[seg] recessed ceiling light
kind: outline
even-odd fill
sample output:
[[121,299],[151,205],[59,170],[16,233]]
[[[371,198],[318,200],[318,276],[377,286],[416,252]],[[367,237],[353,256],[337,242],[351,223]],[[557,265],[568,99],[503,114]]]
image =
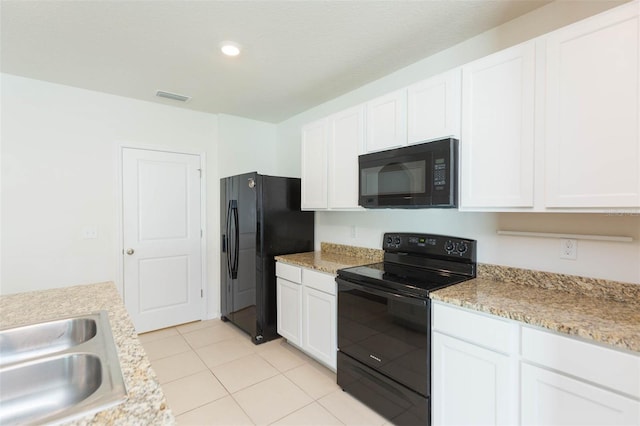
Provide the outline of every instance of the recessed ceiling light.
[[238,56],[240,53],[240,47],[237,43],[229,41],[225,41],[220,44],[220,46],[222,53],[228,56]]

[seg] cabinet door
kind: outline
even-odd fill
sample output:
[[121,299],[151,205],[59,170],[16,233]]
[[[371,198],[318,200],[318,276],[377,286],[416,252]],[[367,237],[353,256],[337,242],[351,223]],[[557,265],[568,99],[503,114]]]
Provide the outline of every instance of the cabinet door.
[[302,307],[302,285],[297,284],[277,277],[277,332],[290,342],[298,346],[302,346],[302,317],[301,313]]
[[515,424],[512,406],[516,407],[517,401],[510,384],[516,380],[511,374],[509,357],[439,333],[435,331],[432,335],[432,417],[434,425],[508,425]]
[[533,42],[528,42],[480,59],[463,67],[461,158],[461,207],[469,209],[476,208],[533,208],[534,162],[534,100],[535,78],[535,47]]
[[639,3],[634,2],[554,32],[546,40],[545,206],[547,207],[640,207],[640,30]]
[[584,382],[544,369],[523,363],[521,369],[522,425],[578,425],[582,426],[593,425],[640,425],[640,402],[631,399]]
[[358,169],[358,155],[362,153],[364,142],[364,118],[365,112],[364,105],[338,113],[328,119],[329,123],[328,178],[329,208],[358,208],[358,186],[359,182]]
[[335,371],[336,367],[336,352],[337,348],[336,339],[337,328],[336,321],[336,297],[308,287],[303,287],[303,349],[311,355],[331,368]]
[[407,142],[407,132],[406,109],[407,93],[405,89],[385,95],[367,103],[366,118],[367,133],[366,134],[366,151],[369,152],[377,151],[404,146]]
[[408,100],[407,114],[408,118],[408,144],[454,136],[459,139],[460,131],[461,85],[461,69],[455,69],[416,84],[409,87],[407,92]]
[[327,202],[327,127],[326,120],[321,120],[303,127],[302,131],[301,164],[301,207],[303,210],[320,209],[326,209],[328,205]]

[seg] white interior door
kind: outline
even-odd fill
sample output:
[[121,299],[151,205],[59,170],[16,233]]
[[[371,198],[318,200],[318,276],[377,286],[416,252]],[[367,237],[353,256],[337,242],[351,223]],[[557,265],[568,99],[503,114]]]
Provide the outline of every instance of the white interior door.
[[201,198],[200,157],[196,155],[124,148],[122,159],[123,183],[123,235],[124,301],[138,333],[171,326],[200,319],[202,302],[201,291],[202,276],[201,261]]

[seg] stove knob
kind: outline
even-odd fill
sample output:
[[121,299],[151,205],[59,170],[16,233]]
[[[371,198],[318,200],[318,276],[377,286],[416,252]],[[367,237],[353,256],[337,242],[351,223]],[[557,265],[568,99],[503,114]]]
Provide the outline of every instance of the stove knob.
[[386,243],[389,244],[393,243],[391,242],[393,241],[391,236],[388,236],[386,239]]
[[453,251],[455,247],[453,242],[450,240],[445,243],[445,250],[448,252]]
[[397,245],[398,245],[402,242],[401,241],[400,237],[395,237],[394,243]]
[[459,242],[457,245],[457,251],[461,254],[465,253],[468,249],[468,247],[466,243],[464,242]]

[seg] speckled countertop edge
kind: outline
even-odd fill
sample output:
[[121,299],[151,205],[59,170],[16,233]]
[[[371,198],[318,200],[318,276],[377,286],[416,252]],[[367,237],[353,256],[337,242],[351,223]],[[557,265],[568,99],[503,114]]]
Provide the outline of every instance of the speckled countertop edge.
[[640,303],[640,285],[628,283],[570,275],[488,264],[478,264],[478,278],[484,278],[496,281],[512,282],[529,286],[554,290],[559,290],[574,294],[587,295],[591,297],[603,298],[626,303]]
[[439,290],[431,293],[431,299],[491,314],[561,333],[575,336],[635,352],[640,352],[640,297],[640,285],[528,270],[491,265],[480,265],[478,278]]
[[104,310],[108,311],[110,324],[117,349],[120,364],[128,395],[123,403],[91,415],[79,418],[62,424],[69,425],[132,425],[136,424],[175,425],[175,418],[167,405],[165,396],[138,337],[120,296],[114,284],[110,282],[6,295],[0,297],[0,328],[4,328],[58,318],[84,314]]
[[383,250],[365,248],[321,242],[321,251],[309,252],[285,255],[276,256],[275,260],[290,264],[320,271],[332,274],[337,274],[337,270],[349,267],[364,265],[383,261]]

